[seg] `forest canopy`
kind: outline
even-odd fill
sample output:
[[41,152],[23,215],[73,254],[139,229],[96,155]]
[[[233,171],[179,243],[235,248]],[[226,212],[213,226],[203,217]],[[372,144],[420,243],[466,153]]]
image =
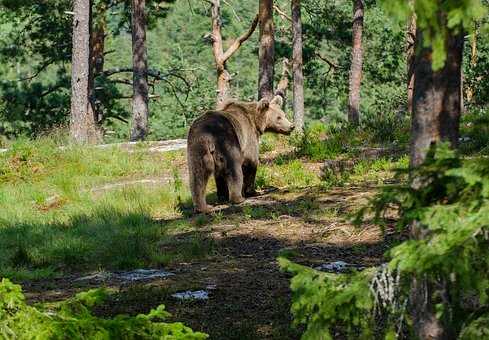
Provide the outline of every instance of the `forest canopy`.
[[[53,127],[66,125],[69,117],[71,48],[71,1],[58,0],[49,2],[4,0],[0,4],[0,23],[0,73],[2,77],[0,85],[0,134],[9,138],[22,135],[33,136]],[[211,29],[209,7],[205,1],[192,0],[179,2],[150,1],[147,6],[149,24],[147,41],[149,68],[162,74],[163,78],[150,80],[150,140],[183,137],[192,119],[214,104],[215,92],[214,64],[209,36]],[[302,2],[306,122],[317,120],[340,122],[345,120],[348,97],[348,77],[351,60],[351,22],[352,2],[344,0],[330,1],[307,0]],[[405,22],[387,19],[394,14],[405,19],[409,14],[404,1],[365,2],[363,86],[361,90],[361,105],[362,119],[366,121],[379,118],[403,117],[406,110],[406,38],[404,32]],[[129,73],[120,73],[108,76],[108,71],[131,67],[131,41],[130,8],[128,1],[95,1],[93,12],[95,25],[101,25],[105,35],[103,72],[97,76],[95,96],[102,112],[100,119],[107,141],[127,140],[129,131],[130,99]],[[257,37],[256,33],[227,64],[233,76],[233,95],[243,99],[256,98],[258,58]],[[224,44],[228,46],[234,38],[246,31],[257,11],[257,1],[229,1],[221,6]],[[477,43],[477,64],[472,67],[465,62],[465,93],[479,78],[487,76],[489,43],[486,35],[478,34]],[[281,57],[291,57],[292,34],[288,17],[276,13],[276,68],[279,70]],[[463,20],[464,27],[470,27],[470,19],[484,13],[467,0],[466,9],[458,8],[448,14],[451,25]],[[437,39],[438,24],[430,16],[429,1],[417,1],[416,5],[426,16],[419,19],[420,25],[433,27],[433,39]],[[468,104],[478,106],[488,91],[487,82],[482,82],[473,93]],[[277,7],[282,10],[289,7],[286,1],[277,1]],[[466,60],[470,59],[471,49],[466,49]]]

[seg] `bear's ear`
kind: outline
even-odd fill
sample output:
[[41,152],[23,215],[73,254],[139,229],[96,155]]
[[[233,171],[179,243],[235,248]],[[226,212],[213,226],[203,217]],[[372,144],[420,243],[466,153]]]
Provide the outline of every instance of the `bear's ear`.
[[257,107],[257,111],[260,112],[268,108],[270,104],[271,103],[267,100],[269,99],[262,98],[258,103]]
[[282,107],[283,103],[283,99],[282,96],[278,95],[276,95],[272,100],[270,104],[272,104]]

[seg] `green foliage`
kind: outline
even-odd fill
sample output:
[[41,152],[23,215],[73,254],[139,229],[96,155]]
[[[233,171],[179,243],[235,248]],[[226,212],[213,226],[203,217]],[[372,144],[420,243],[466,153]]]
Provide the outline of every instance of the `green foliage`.
[[460,147],[462,153],[469,154],[477,154],[487,155],[489,152],[489,108],[483,108],[479,109],[474,109],[462,116],[461,129],[462,141]]
[[268,167],[259,167],[257,172],[256,183],[257,188],[263,188],[272,186],[277,187],[305,187],[318,184],[319,178],[311,171],[307,169],[301,161],[297,160],[292,160],[281,164],[274,164]]
[[[489,160],[485,158],[462,159],[445,145],[431,148],[423,165],[411,170],[411,181],[387,187],[372,200],[371,207],[376,222],[382,225],[390,222],[393,210],[399,212],[398,229],[401,234],[415,225],[422,238],[406,240],[386,253],[389,260],[388,267],[391,273],[399,271],[402,281],[388,279],[384,282],[397,282],[392,286],[395,303],[383,310],[385,323],[380,331],[390,340],[400,335],[399,328],[395,331],[398,320],[407,319],[406,309],[400,308],[399,301],[408,301],[410,293],[409,283],[412,277],[424,277],[437,287],[443,282],[447,287],[445,300],[436,295],[434,303],[437,307],[437,316],[450,322],[452,329],[463,339],[471,339],[488,334],[487,313],[489,290],[489,250],[487,246],[489,219]],[[372,299],[377,302],[382,294],[368,294],[368,287],[375,287],[375,278],[379,273],[368,276],[370,272],[338,275],[321,273],[281,260],[282,265],[295,275],[291,285],[294,295],[293,310],[297,322],[308,324],[304,338],[321,339],[315,332],[329,332],[336,327],[351,332],[352,328],[364,335],[374,330],[375,309],[372,304]],[[399,179],[406,178],[407,169],[399,169],[398,173]],[[469,298],[475,302],[468,303]]]
[[298,136],[292,139],[291,143],[295,146],[298,156],[305,157],[317,161],[329,159],[334,159],[341,155],[354,154],[359,147],[376,146],[388,146],[396,145],[401,148],[408,143],[409,130],[407,118],[397,117],[393,114],[381,115],[368,116],[363,119],[359,127],[352,126],[347,123],[333,123],[327,124],[317,121],[312,122],[307,125],[303,135]]
[[0,333],[4,339],[89,339],[175,339],[196,340],[208,338],[206,334],[195,332],[181,323],[167,323],[162,321],[170,316],[163,305],[152,310],[147,314],[140,314],[134,317],[123,315],[116,316],[112,319],[98,318],[92,314],[91,309],[102,302],[108,297],[108,293],[101,288],[78,294],[73,298],[58,304],[53,309],[40,305],[35,307],[27,305],[20,286],[12,283],[7,279],[3,279],[0,285]]
[[369,282],[372,277],[373,271],[366,271],[349,274],[335,274],[323,273],[291,262],[284,258],[279,258],[279,263],[282,269],[294,275],[290,285],[293,293],[293,303],[291,308],[296,324],[306,324],[306,330],[301,339],[334,339],[338,330],[344,331],[347,338],[370,339],[374,336],[372,332],[375,319],[372,313],[374,306],[374,299],[369,287]]
[[415,12],[416,16],[417,26],[423,31],[425,47],[432,47],[433,51],[433,69],[440,69],[444,65],[446,58],[446,48],[445,44],[448,32],[457,33],[464,31],[472,32],[474,28],[473,22],[483,18],[487,12],[487,8],[482,0],[452,0],[448,1],[428,0],[419,0],[411,2],[403,0],[383,0],[382,2],[387,11],[401,21],[406,22],[411,15]]

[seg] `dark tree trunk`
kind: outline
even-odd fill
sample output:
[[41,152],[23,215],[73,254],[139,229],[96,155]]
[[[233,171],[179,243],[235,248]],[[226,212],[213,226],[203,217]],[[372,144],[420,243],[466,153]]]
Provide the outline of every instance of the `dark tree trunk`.
[[96,119],[91,101],[91,93],[90,82],[91,78],[90,61],[90,36],[91,14],[91,4],[90,0],[74,0],[74,6],[72,63],[72,87],[71,106],[70,129],[70,134],[74,141],[81,143],[94,143],[98,141],[99,137],[96,124]]
[[304,89],[303,66],[303,61],[302,48],[303,50],[302,33],[301,8],[301,0],[292,0],[291,5],[293,32],[293,101],[294,123],[297,132],[302,132],[304,127]]
[[[462,32],[456,35],[449,32],[446,42],[447,57],[444,68],[436,71],[432,70],[432,49],[423,46],[423,37],[421,31],[417,29],[416,40],[418,54],[415,61],[413,110],[411,139],[411,167],[419,166],[425,159],[430,146],[440,141],[447,141],[454,147],[458,146],[459,128],[459,122],[461,111],[461,81],[462,59],[464,40]],[[421,339],[454,339],[449,320],[440,320],[436,317],[435,304],[442,301],[436,301],[434,297],[446,295],[446,291],[435,288],[434,283],[422,277],[418,277],[413,280],[411,297],[413,325],[417,337]],[[411,230],[411,238],[423,238],[424,231],[418,223],[413,223]],[[420,185],[423,179],[417,178],[412,178],[412,184],[415,188]]]
[[106,6],[103,2],[95,11],[94,16],[92,19],[91,46],[91,68],[90,85],[91,98],[93,98],[93,108],[96,121],[99,122],[103,119],[103,115],[102,106],[100,102],[97,98],[95,87],[95,78],[104,71],[105,54],[106,20]]
[[[446,42],[447,54],[447,59],[443,68],[437,71],[433,71],[431,62],[432,52],[430,48],[417,48],[421,51],[416,57],[415,66],[415,73],[414,107],[412,123],[411,166],[417,166],[424,161],[426,153],[430,145],[441,140],[449,141],[453,148],[458,147],[460,113],[461,109],[461,73],[463,45],[463,34],[449,35]],[[418,29],[417,36],[417,46],[422,46],[422,34]]]
[[148,78],[148,65],[146,43],[146,27],[145,0],[132,0],[132,41],[133,63],[133,117],[131,134],[130,139],[133,141],[144,140],[148,133],[148,117],[149,113],[148,104],[149,95]]
[[410,19],[407,31],[406,38],[407,69],[407,113],[412,116],[413,108],[414,81],[414,72],[415,58],[416,54],[415,52],[416,30],[416,16],[417,15],[413,14]]
[[363,0],[353,0],[353,25],[352,34],[353,38],[349,88],[348,117],[350,122],[356,125],[359,123],[360,109],[360,93],[362,77],[363,53],[362,39],[364,15],[364,5]]
[[274,64],[275,60],[274,39],[273,7],[273,0],[259,0],[259,35],[260,33],[259,42],[259,61],[258,98],[272,98],[274,93]]

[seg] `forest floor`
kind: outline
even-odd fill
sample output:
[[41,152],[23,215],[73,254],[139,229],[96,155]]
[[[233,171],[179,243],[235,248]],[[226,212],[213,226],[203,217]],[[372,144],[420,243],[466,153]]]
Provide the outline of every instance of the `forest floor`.
[[[349,177],[321,179],[321,162],[292,159],[290,147],[281,145],[263,153],[261,170],[258,175],[259,195],[237,206],[220,205],[212,215],[193,215],[186,183],[185,152],[180,151],[164,155],[140,149],[142,155],[132,155],[116,176],[112,173],[99,178],[100,168],[94,172],[98,175],[78,182],[75,194],[58,183],[55,190],[47,178],[29,184],[30,195],[44,188],[49,191],[28,206],[32,211],[0,216],[0,221],[11,221],[3,231],[5,252],[1,275],[9,277],[22,284],[27,297],[33,303],[59,301],[91,288],[104,287],[111,289],[111,298],[95,310],[101,316],[144,313],[163,303],[172,315],[172,320],[183,322],[192,328],[209,334],[211,339],[298,339],[302,329],[292,325],[290,277],[279,269],[276,257],[285,256],[298,263],[314,267],[339,261],[366,267],[383,263],[383,254],[396,241],[390,236],[389,227],[383,234],[377,226],[367,223],[360,226],[353,226],[352,218],[382,184],[392,179],[391,169],[397,164],[389,160],[375,160],[352,169]],[[109,273],[138,269],[163,269],[174,274],[168,277],[136,281],[125,281]],[[204,291],[205,299],[177,299],[173,294],[187,291]],[[155,170],[149,165],[127,171],[138,160],[142,163],[158,162],[167,166]],[[5,189],[3,199],[8,202],[4,195],[23,179],[10,179],[12,188]],[[209,202],[216,202],[212,183],[209,189]],[[57,166],[46,167],[46,176],[51,177]],[[100,154],[95,161],[111,163]],[[21,245],[15,239],[22,234],[25,239]],[[18,231],[5,232],[15,225]],[[25,232],[31,229],[38,230],[32,235]],[[77,157],[78,168],[85,168]],[[60,245],[53,246],[59,238]],[[121,200],[129,201],[126,206]]]

